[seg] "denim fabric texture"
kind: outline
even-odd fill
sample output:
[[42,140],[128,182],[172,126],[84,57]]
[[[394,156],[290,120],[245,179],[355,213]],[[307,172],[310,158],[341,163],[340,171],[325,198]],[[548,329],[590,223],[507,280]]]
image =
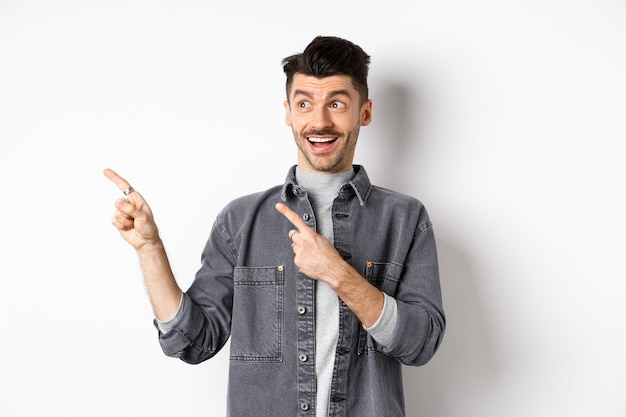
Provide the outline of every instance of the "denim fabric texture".
[[[276,202],[283,202],[302,216],[306,224],[315,229],[315,217],[305,190],[295,183],[295,165],[289,172],[285,184],[231,201],[218,215],[202,255],[201,266],[190,288],[186,291],[180,318],[170,331],[158,335],[164,353],[190,363],[199,363],[216,355],[230,337],[230,365],[228,383],[227,415],[231,417],[310,417],[315,415],[315,324],[314,281],[298,271],[293,262],[294,257],[288,232],[295,227],[274,209]],[[426,209],[417,199],[372,185],[363,167],[356,165],[354,179],[342,187],[332,209],[335,247],[345,260],[375,286],[396,299],[398,315],[394,336],[388,346],[381,346],[366,332],[353,313],[341,301],[339,309],[339,333],[331,392],[329,416],[372,417],[405,417],[401,365],[423,365],[432,358],[443,338],[445,323],[434,234]]]

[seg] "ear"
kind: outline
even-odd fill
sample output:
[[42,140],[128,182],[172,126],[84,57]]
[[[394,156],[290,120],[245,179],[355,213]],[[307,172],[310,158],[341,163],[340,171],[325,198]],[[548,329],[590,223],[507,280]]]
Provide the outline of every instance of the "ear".
[[285,123],[287,126],[291,126],[291,118],[290,105],[288,100],[285,100],[284,102],[285,114]]
[[361,109],[361,126],[366,126],[370,124],[372,120],[372,103],[371,99],[368,99],[363,105]]

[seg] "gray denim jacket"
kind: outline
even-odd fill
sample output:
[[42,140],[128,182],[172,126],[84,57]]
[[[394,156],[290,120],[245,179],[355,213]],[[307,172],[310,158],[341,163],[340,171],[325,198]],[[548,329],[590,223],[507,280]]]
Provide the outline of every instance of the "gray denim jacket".
[[[234,200],[218,215],[202,255],[202,264],[191,286],[185,294],[178,320],[170,331],[158,334],[164,353],[190,363],[199,363],[214,356],[230,338],[230,361],[227,407],[230,417],[290,417],[315,415],[315,342],[314,282],[295,268],[288,232],[294,228],[273,206],[281,200],[299,214],[310,227],[315,228],[315,217],[306,193],[295,181],[295,167],[291,168],[284,185]],[[394,417],[405,415],[401,370],[401,365],[422,365],[431,359],[441,342],[445,327],[434,235],[426,210],[418,200],[371,184],[363,166],[355,166],[355,178],[341,189],[332,209],[335,246],[344,259],[380,290],[396,299],[398,314],[395,334],[388,346],[381,346],[369,335],[345,304],[340,303],[339,334],[331,392],[329,416]]]

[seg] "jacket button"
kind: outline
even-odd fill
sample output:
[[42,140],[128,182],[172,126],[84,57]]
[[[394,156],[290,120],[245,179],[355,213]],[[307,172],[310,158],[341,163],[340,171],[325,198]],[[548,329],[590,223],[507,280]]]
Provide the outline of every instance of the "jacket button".
[[307,411],[309,408],[309,404],[305,402],[301,402],[300,405],[300,409],[304,411]]
[[298,357],[301,362],[306,362],[308,358],[306,354],[300,354],[299,357]]
[[308,213],[304,213],[302,217],[305,222],[309,220],[310,216]]
[[305,313],[306,313],[306,308],[303,306],[298,306],[297,311],[299,312],[297,313],[301,315]]

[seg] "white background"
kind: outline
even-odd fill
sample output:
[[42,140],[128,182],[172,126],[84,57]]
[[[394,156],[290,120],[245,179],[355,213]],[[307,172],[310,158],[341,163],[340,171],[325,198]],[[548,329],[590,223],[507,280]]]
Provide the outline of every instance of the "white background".
[[362,131],[356,162],[365,165],[374,183],[417,196],[428,207],[437,234],[448,329],[441,349],[429,365],[405,370],[407,415],[422,417],[626,416],[626,364],[625,169],[626,111],[626,3],[620,0],[412,1],[223,2],[182,0],[54,1],[0,0],[0,335],[0,416],[119,416],[224,415],[228,352],[195,367],[162,355],[135,255],[110,224],[114,201],[122,195],[101,173],[108,166],[126,177],[151,203],[181,286],[186,289],[199,265],[199,255],[217,211],[234,197],[281,183],[297,156],[290,131],[283,123],[284,79],[281,58],[301,51],[316,34],[341,36],[360,44],[372,57],[370,83],[374,122]]

